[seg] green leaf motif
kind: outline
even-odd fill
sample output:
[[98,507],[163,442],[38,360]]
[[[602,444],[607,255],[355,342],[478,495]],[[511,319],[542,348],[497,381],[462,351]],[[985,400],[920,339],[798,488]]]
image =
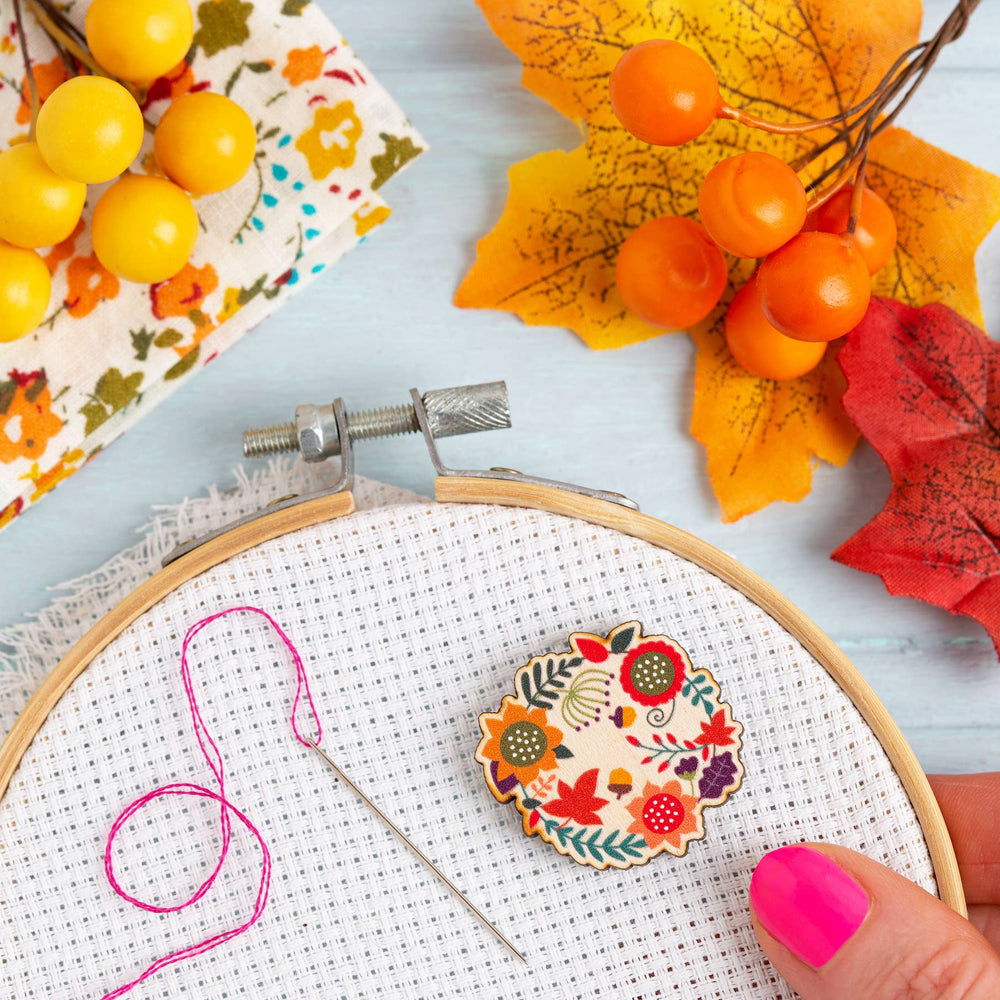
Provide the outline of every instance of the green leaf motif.
[[85,436],[89,436],[94,431],[102,425],[110,417],[110,412],[103,404],[98,401],[92,401],[84,405],[79,412],[86,417],[85,430]]
[[105,404],[115,413],[122,409],[138,396],[138,390],[143,380],[144,376],[142,372],[136,372],[124,377],[118,368],[112,367],[100,376],[95,386],[94,394],[99,401]]
[[240,306],[244,306],[258,294],[263,291],[267,278],[267,274],[263,274],[249,287],[240,289],[237,296],[237,301]]
[[302,12],[309,4],[312,0],[285,0],[281,10],[282,14],[288,16],[301,16]]
[[423,151],[421,147],[416,147],[409,136],[401,138],[388,133],[380,133],[380,138],[385,142],[385,148],[383,152],[372,157],[371,164],[374,175],[372,189],[378,189],[408,162],[417,156]]
[[[700,703],[709,718],[714,714],[715,706],[708,700],[708,696],[714,694],[714,689],[710,677],[701,671],[692,674],[686,679],[681,691],[681,697],[690,697],[692,706],[697,707]],[[703,686],[699,681],[706,681]]]
[[629,628],[617,633],[612,640],[611,645],[611,652],[614,654],[620,654],[626,651],[633,638],[634,632],[634,628]]
[[572,758],[574,755],[571,750],[563,744],[560,744],[554,748],[554,754],[557,759],[565,759]]
[[194,36],[193,42],[203,50],[206,56],[210,57],[227,48],[240,45],[249,39],[251,33],[246,23],[253,8],[253,4],[242,0],[206,0],[197,7],[197,14],[199,29]]
[[184,338],[180,332],[172,328],[168,328],[157,335],[154,341],[154,345],[158,348],[166,348],[171,347],[181,342]]
[[606,835],[599,829],[592,832],[586,828],[577,829],[571,826],[559,826],[557,821],[550,821],[543,818],[543,822],[549,835],[555,834],[561,846],[568,847],[582,859],[589,855],[600,864],[608,858],[622,862],[626,861],[628,857],[642,858],[642,847],[646,845],[642,837],[629,833],[619,842],[620,831],[616,830]]
[[5,415],[14,399],[17,389],[17,383],[12,380],[0,382],[0,415]]
[[229,97],[233,89],[241,74],[243,69],[245,68],[256,74],[261,74],[270,72],[272,68],[270,63],[261,61],[257,62],[250,62],[242,61],[237,66],[229,78],[224,89],[224,94]]
[[144,377],[143,372],[135,372],[125,377],[118,368],[110,367],[96,382],[92,397],[79,411],[86,418],[85,427],[85,435],[91,434],[114,414],[123,409],[139,395],[139,389]]
[[43,368],[38,375],[27,388],[25,394],[25,398],[28,403],[34,403],[46,388],[48,384],[48,380]]
[[141,362],[147,360],[150,347],[153,343],[156,335],[144,327],[137,331],[130,331],[130,335],[135,359]]
[[192,349],[186,354],[164,374],[164,380],[173,380],[182,376],[192,369],[197,361],[200,354],[200,345]]
[[577,657],[569,660],[563,658],[558,663],[552,658],[548,659],[543,670],[541,659],[534,663],[530,672],[525,668],[522,672],[520,678],[521,689],[529,706],[538,708],[549,709],[560,696],[560,691],[571,676],[571,668],[580,664],[581,660]]

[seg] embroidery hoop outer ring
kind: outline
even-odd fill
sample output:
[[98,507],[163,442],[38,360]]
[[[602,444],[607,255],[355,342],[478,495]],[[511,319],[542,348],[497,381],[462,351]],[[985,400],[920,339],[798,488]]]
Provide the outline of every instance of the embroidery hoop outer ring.
[[[438,477],[434,483],[437,502],[487,504],[536,509],[606,527],[658,546],[694,563],[740,591],[797,639],[833,678],[857,708],[881,744],[904,786],[924,834],[942,901],[964,917],[968,914],[956,856],[940,809],[922,769],[891,715],[852,663],[822,630],[776,589],[732,557],[691,534],[645,514],[608,502],[557,488],[521,482],[470,477]],[[87,665],[123,630],[180,585],[229,558],[262,543],[312,525],[350,515],[356,509],[352,494],[347,491],[317,498],[271,513],[211,540],[162,569],[112,609],[77,642],[49,674],[23,710],[0,749],[0,802],[14,773],[48,715]]]

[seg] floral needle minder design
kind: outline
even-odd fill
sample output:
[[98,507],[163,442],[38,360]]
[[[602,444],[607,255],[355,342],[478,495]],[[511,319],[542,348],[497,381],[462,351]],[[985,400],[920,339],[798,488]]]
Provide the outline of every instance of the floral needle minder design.
[[491,792],[502,803],[514,798],[525,834],[537,836],[579,863],[599,869],[639,866],[662,852],[684,856],[689,842],[705,837],[704,810],[722,805],[740,785],[744,771],[740,758],[743,729],[722,697],[718,683],[708,670],[694,665],[686,650],[667,635],[643,635],[639,621],[619,625],[606,636],[580,632],[569,635],[570,650],[533,656],[515,675],[515,695],[504,696],[499,711],[479,716],[483,736],[476,753]]
[[521,961],[527,965],[526,958],[461,891],[392,820],[313,740],[305,740],[308,744],[325,762],[404,844],[409,848],[480,921],[483,925]]

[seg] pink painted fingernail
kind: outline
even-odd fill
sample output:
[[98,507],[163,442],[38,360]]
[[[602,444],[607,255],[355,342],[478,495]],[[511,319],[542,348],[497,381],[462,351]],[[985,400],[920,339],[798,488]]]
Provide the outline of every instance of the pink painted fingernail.
[[869,903],[866,893],[846,872],[817,850],[803,846],[791,846],[772,851],[763,857],[753,874],[750,889],[751,905],[760,922],[769,933],[802,960],[815,968],[825,965],[858,929],[867,915]]

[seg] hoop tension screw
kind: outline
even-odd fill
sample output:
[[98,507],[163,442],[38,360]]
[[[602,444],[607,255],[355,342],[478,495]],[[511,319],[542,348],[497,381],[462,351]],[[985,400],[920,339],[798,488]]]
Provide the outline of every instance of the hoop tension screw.
[[[507,390],[504,381],[427,391],[421,396],[434,438],[511,427]],[[258,458],[285,452],[299,452],[305,461],[316,462],[341,454],[341,447],[332,405],[322,406],[307,404],[296,408],[294,422],[246,431],[243,436],[243,451],[246,458]],[[421,431],[412,403],[347,414],[347,429],[352,441],[414,433]]]

